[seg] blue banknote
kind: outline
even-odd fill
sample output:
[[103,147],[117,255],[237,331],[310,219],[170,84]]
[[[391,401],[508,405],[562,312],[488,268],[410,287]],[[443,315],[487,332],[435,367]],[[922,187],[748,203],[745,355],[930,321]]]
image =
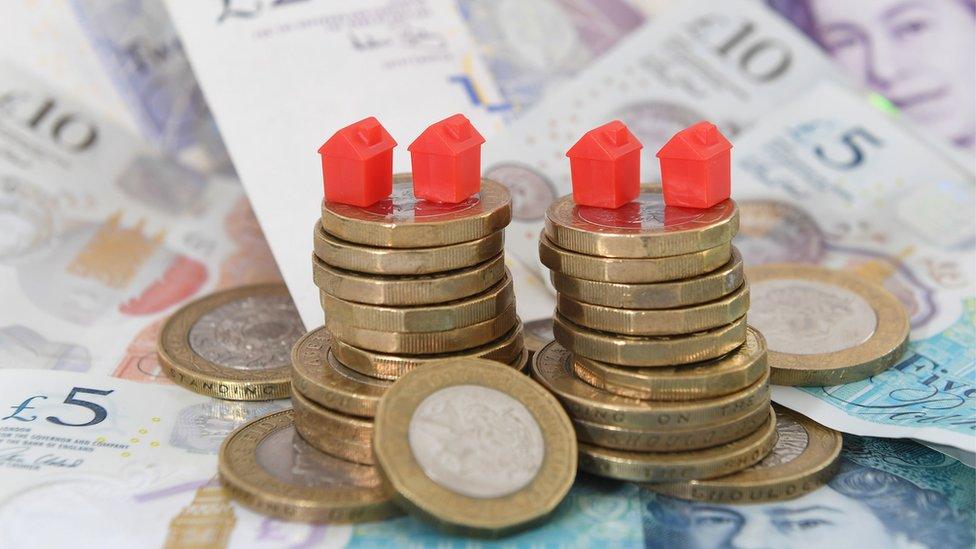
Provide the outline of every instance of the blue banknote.
[[143,133],[166,152],[209,172],[231,172],[232,167],[221,137],[166,10],[161,0],[70,0],[81,24],[119,92],[140,123]]

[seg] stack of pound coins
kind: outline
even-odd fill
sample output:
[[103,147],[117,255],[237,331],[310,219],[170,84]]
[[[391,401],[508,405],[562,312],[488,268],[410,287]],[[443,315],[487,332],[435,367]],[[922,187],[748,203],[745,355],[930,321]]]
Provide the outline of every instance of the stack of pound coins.
[[326,323],[300,340],[293,349],[293,398],[296,431],[314,447],[336,457],[370,465],[374,461],[371,443],[377,402],[395,380],[418,366],[442,359],[487,358],[525,372],[528,361],[520,321],[516,314],[512,279],[504,264],[504,229],[511,220],[511,197],[505,186],[483,179],[479,192],[457,204],[441,204],[415,198],[411,174],[394,175],[392,195],[370,206],[362,207],[323,201],[321,220],[314,227],[313,279],[319,290]]
[[597,474],[627,480],[655,482],[713,478],[742,470],[768,455],[776,441],[776,421],[770,405],[769,372],[765,339],[745,322],[750,299],[740,254],[731,244],[739,222],[737,204],[730,198],[703,210],[665,205],[660,187],[646,186],[635,200],[616,209],[576,205],[570,195],[557,200],[548,209],[540,247],[541,262],[551,270],[551,280],[558,294],[553,324],[554,340],[534,355],[532,375],[558,397],[569,413],[578,436],[580,468]]

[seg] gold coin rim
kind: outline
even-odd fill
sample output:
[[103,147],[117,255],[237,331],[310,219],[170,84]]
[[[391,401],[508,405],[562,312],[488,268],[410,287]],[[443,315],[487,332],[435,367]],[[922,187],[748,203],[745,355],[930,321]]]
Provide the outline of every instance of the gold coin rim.
[[737,248],[733,245],[731,258],[729,262],[715,270],[698,276],[676,280],[653,283],[620,283],[596,281],[573,277],[557,271],[550,271],[550,280],[557,293],[570,297],[577,301],[598,305],[634,309],[666,309],[690,306],[722,298],[740,288],[745,283],[743,260]]
[[226,400],[245,401],[260,401],[287,398],[290,390],[291,364],[260,370],[239,370],[215,363],[198,354],[189,343],[189,334],[196,322],[205,314],[227,303],[254,296],[291,296],[283,284],[269,283],[243,286],[219,291],[196,299],[182,306],[168,317],[160,330],[156,347],[158,359],[166,375],[177,384],[196,393]]
[[[574,355],[554,340],[535,355],[532,364],[532,377],[557,397],[571,417],[591,422],[625,428],[649,430],[653,428],[665,429],[667,425],[677,429],[719,424],[733,417],[741,417],[750,413],[763,401],[768,403],[770,392],[769,373],[765,371],[758,381],[739,391],[708,399],[677,401],[653,401],[632,399],[608,392],[593,386],[576,376],[573,365]],[[553,373],[558,370],[562,375],[558,376]]]
[[392,487],[385,483],[377,488],[322,489],[297,486],[283,482],[268,473],[257,463],[255,455],[257,448],[264,439],[281,429],[293,426],[293,410],[285,410],[256,419],[238,428],[225,439],[219,452],[218,471],[222,483],[236,500],[260,513],[288,520],[340,523],[371,521],[393,517],[402,513],[394,503]]
[[583,443],[579,443],[580,469],[602,476],[638,482],[655,482],[692,479],[704,479],[726,475],[757,463],[771,451],[776,441],[775,414],[770,406],[768,419],[756,432],[726,444],[700,450],[661,453],[633,452],[609,449]]
[[[313,417],[317,426],[326,429],[333,437],[362,444],[370,444],[373,432],[373,419],[369,417],[355,416],[343,413],[318,404],[296,390],[294,390],[291,397],[293,408],[296,412],[303,411],[305,415]],[[307,423],[303,420],[298,420],[295,425]]]
[[356,272],[380,275],[398,275],[411,276],[444,273],[474,266],[502,253],[504,249],[504,231],[500,230],[489,234],[479,239],[441,246],[417,248],[383,248],[344,241],[326,232],[320,224],[316,223],[313,236],[313,254],[325,263],[333,267]]
[[843,437],[839,432],[824,426],[803,415],[778,405],[773,405],[776,415],[788,415],[803,426],[807,432],[809,443],[802,453],[794,459],[783,464],[759,469],[752,467],[730,475],[706,480],[691,480],[687,482],[647,484],[646,488],[662,494],[677,498],[718,503],[758,503],[796,498],[812,491],[828,482],[835,472],[843,444]]
[[[443,246],[477,239],[502,229],[511,222],[511,194],[503,184],[482,177],[478,205],[453,218],[426,221],[406,220],[395,222],[385,222],[355,206],[322,201],[320,223],[329,232],[349,242],[391,248],[407,248]],[[409,184],[412,180],[411,173],[398,173],[393,176],[393,185]]]
[[[736,202],[731,198],[708,209],[721,206],[726,209],[725,215],[713,224],[693,229],[679,230],[667,229],[651,230],[603,227],[580,220],[575,214],[576,208],[572,195],[565,195],[552,202],[546,211],[544,231],[553,243],[565,249],[588,255],[622,258],[664,257],[695,252],[731,241],[739,229],[739,212]],[[644,185],[640,194],[659,194],[663,191],[659,185]]]
[[[742,389],[756,382],[768,369],[768,363],[765,339],[759,331],[747,324],[746,331],[746,343],[724,355],[710,360],[671,367],[621,367],[574,355],[574,370],[581,379],[598,388],[626,397],[647,400],[692,400],[722,396]],[[756,352],[746,355],[749,338],[754,339]]]
[[[569,419],[556,399],[539,385],[509,366],[483,359],[465,358],[424,365],[404,375],[382,399],[377,413],[374,434],[374,452],[383,471],[406,506],[423,517],[474,533],[498,535],[523,528],[550,515],[568,493],[575,479],[577,464],[576,438]],[[453,492],[429,479],[415,459],[407,438],[408,427],[413,413],[423,400],[440,389],[463,384],[479,385],[501,391],[522,403],[533,416],[542,431],[545,448],[543,462],[536,477],[525,487],[509,495],[492,498],[475,498]]]
[[680,365],[717,358],[737,348],[745,341],[746,325],[745,315],[729,324],[708,330],[674,337],[660,336],[632,336],[595,331],[575,324],[556,313],[553,318],[553,333],[555,340],[575,354],[598,361],[624,367],[647,367]]
[[313,281],[320,291],[350,302],[379,305],[396,306],[422,305],[447,302],[457,300],[480,293],[495,285],[505,277],[507,271],[504,261],[504,251],[492,258],[473,266],[446,272],[415,276],[403,275],[392,275],[388,276],[357,272],[330,266],[312,253]]
[[581,326],[596,330],[631,335],[660,336],[693,333],[715,328],[729,323],[745,315],[748,311],[750,295],[748,284],[743,284],[738,289],[723,297],[705,303],[674,309],[627,309],[595,305],[577,301],[564,294],[558,294],[556,310],[566,318]]
[[[305,398],[319,405],[346,414],[363,417],[373,417],[379,399],[392,383],[377,378],[373,383],[361,382],[339,371],[333,361],[339,361],[332,350],[333,340],[327,329],[323,326],[308,332],[297,341],[292,350],[292,382],[295,390]],[[371,376],[352,370],[355,374],[365,377]]]
[[767,264],[746,268],[746,274],[749,280],[756,283],[774,279],[792,279],[811,280],[840,287],[856,294],[866,301],[875,312],[877,323],[874,333],[864,342],[856,346],[829,353],[802,355],[780,352],[768,349],[769,363],[773,373],[773,383],[779,385],[802,386],[833,386],[862,380],[886,370],[900,358],[907,346],[910,333],[909,317],[904,307],[896,297],[882,287],[849,273],[815,266],[798,264]]
[[524,347],[522,321],[517,319],[515,327],[499,338],[472,349],[451,353],[420,355],[406,355],[376,352],[356,347],[339,339],[333,342],[333,354],[347,367],[367,376],[388,380],[396,380],[407,372],[423,364],[439,360],[470,357],[487,359],[507,363],[518,360]]
[[320,302],[325,314],[336,322],[367,329],[414,333],[451,330],[480,323],[495,318],[515,302],[514,282],[510,272],[506,269],[504,278],[493,286],[475,295],[444,303],[408,306],[389,306],[355,303],[324,293],[320,293]]

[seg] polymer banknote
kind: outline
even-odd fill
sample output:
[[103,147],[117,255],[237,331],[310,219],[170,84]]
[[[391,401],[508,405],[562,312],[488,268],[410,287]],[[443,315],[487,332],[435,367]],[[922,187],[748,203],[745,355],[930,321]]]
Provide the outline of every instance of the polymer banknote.
[[155,342],[164,317],[185,301],[218,288],[281,278],[240,186],[219,176],[207,175],[161,157],[148,143],[75,101],[67,93],[14,67],[0,64],[0,302],[0,368],[32,368],[100,373],[148,381],[164,381],[155,357]]
[[439,547],[505,546],[712,547],[744,546],[764,540],[776,547],[807,547],[830,543],[839,547],[971,547],[973,542],[976,472],[951,458],[908,441],[845,436],[839,474],[826,486],[793,501],[752,505],[699,504],[658,496],[634,484],[612,481],[580,473],[571,492],[548,523],[496,542],[449,536],[412,517],[349,526],[284,522],[258,515],[230,499],[216,478],[217,450],[225,435],[243,422],[287,406],[287,400],[261,403],[221,402],[176,388],[89,374],[35,370],[0,370],[0,547],[41,547],[68,545],[75,547],[189,546],[190,541],[206,540],[206,547],[358,547],[435,545]]
[[852,433],[914,438],[976,452],[976,217],[976,183],[973,173],[910,132],[900,121],[871,106],[868,100],[840,86],[824,83],[769,113],[736,139],[733,162],[734,192],[741,209],[741,228],[735,241],[747,264],[794,262],[818,264],[852,271],[887,288],[902,301],[910,315],[911,341],[905,355],[887,371],[866,380],[835,387],[813,388],[777,388],[773,398],[833,428]]

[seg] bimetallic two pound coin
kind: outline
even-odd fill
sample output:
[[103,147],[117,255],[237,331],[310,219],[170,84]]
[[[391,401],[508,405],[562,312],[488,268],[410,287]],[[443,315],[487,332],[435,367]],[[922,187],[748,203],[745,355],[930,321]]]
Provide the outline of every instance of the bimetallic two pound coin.
[[561,248],[550,241],[546,235],[540,236],[539,251],[541,263],[550,269],[571,277],[597,281],[619,283],[653,283],[699,276],[719,268],[731,260],[731,244],[727,242],[714,247],[691,253],[673,256],[650,258],[612,258],[582,254]]
[[717,358],[735,349],[744,343],[746,336],[746,320],[744,316],[727,325],[705,331],[675,336],[629,336],[591,330],[574,323],[557,313],[553,321],[554,337],[562,346],[579,356],[624,367],[646,367],[682,365]]
[[373,432],[373,422],[370,418],[356,417],[331,410],[315,403],[295,391],[292,395],[292,402],[294,413],[294,426],[301,437],[315,448],[330,455],[349,461],[366,464],[374,464],[371,440]]
[[763,336],[752,327],[747,327],[745,343],[731,352],[716,359],[681,366],[640,368],[616,366],[574,355],[574,370],[578,377],[593,386],[626,397],[648,400],[669,400],[676,401],[707,399],[739,391],[758,381],[768,370],[766,345]]
[[550,271],[550,278],[554,287],[559,294],[584,303],[630,309],[667,309],[685,307],[719,299],[733,292],[742,286],[744,281],[742,256],[733,245],[731,259],[724,265],[713,271],[694,277],[656,283],[636,284],[629,284],[595,281],[572,277],[556,271]]
[[455,329],[480,323],[496,317],[513,304],[515,300],[512,279],[507,273],[501,282],[481,293],[451,302],[427,305],[403,306],[387,306],[355,303],[343,300],[326,293],[321,293],[321,305],[327,316],[336,322],[356,327],[397,332],[435,332]]
[[242,287],[218,292],[188,303],[170,316],[162,327],[157,346],[157,354],[164,371],[174,382],[200,394],[231,400],[268,400],[288,397],[291,377],[290,350],[305,330],[286,287],[277,283]]
[[814,490],[830,481],[836,471],[843,440],[841,434],[801,415],[779,406],[774,406],[777,417],[776,431],[779,437],[771,453],[757,464],[737,473],[708,480],[693,480],[682,482],[651,484],[645,485],[650,490],[678,498],[717,503],[758,503],[797,498]]
[[341,363],[367,376],[387,380],[395,380],[415,368],[434,361],[455,358],[484,358],[510,364],[518,362],[524,350],[522,325],[518,320],[516,326],[500,338],[481,346],[455,353],[420,355],[385,354],[358,348],[340,340],[333,340],[332,345],[332,352]]
[[779,264],[747,268],[747,275],[752,285],[752,304],[749,314],[750,323],[764,334],[769,348],[769,361],[774,384],[802,386],[833,386],[858,381],[883,372],[900,358],[907,345],[909,334],[909,318],[903,305],[888,291],[853,274],[805,265]]
[[381,400],[375,422],[374,449],[379,464],[405,506],[423,518],[455,530],[488,535],[503,535],[539,521],[553,512],[572,486],[577,467],[576,439],[569,419],[557,401],[544,389],[509,366],[481,359],[459,359],[426,365],[405,374]]
[[744,437],[722,445],[698,450],[679,452],[635,452],[605,448],[583,443],[579,443],[579,465],[582,470],[605,477],[638,482],[660,482],[712,478],[732,474],[758,463],[772,451],[777,439],[775,414],[770,406],[766,421],[754,432]]
[[732,418],[741,418],[760,408],[768,407],[770,394],[769,376],[765,375],[751,385],[739,391],[718,397],[691,401],[651,401],[632,399],[601,390],[583,381],[574,374],[573,355],[557,342],[552,342],[534,357],[532,367],[532,376],[554,394],[564,406],[571,417],[599,424],[647,430],[659,430],[670,426],[677,430],[694,426],[716,425]]
[[683,208],[665,205],[660,186],[644,187],[635,200],[615,209],[576,205],[571,194],[556,200],[549,207],[546,214],[545,233],[554,244],[565,249],[592,256],[630,258],[664,257],[691,253],[729,243],[739,228],[739,215],[735,202],[729,199],[706,209]]
[[360,348],[381,353],[415,355],[457,352],[487,344],[513,329],[518,321],[514,303],[497,317],[475,324],[451,330],[413,333],[366,329],[337,322],[330,318],[326,323],[327,329],[338,339]]
[[747,284],[743,284],[731,294],[710,302],[674,309],[627,309],[590,304],[577,301],[563,294],[557,295],[557,311],[565,318],[581,326],[596,330],[622,334],[655,336],[694,333],[728,324],[745,315],[749,308],[749,288]]
[[325,232],[317,223],[314,230],[314,255],[327,265],[337,268],[363,273],[381,275],[404,275],[411,276],[446,272],[471,267],[484,262],[498,255],[504,248],[504,231],[497,231],[479,239],[444,246],[415,248],[383,248],[347,242]]
[[480,293],[500,282],[505,276],[504,254],[500,253],[493,258],[471,267],[442,273],[412,276],[387,276],[356,272],[331,267],[313,254],[313,280],[322,292],[350,302],[392,306],[426,305],[457,300]]
[[325,230],[346,241],[371,246],[394,248],[410,248],[444,246],[483,238],[506,227],[511,219],[511,197],[506,187],[489,179],[482,179],[480,192],[457,204],[437,203],[419,199],[414,194],[411,174],[395,174],[391,196],[365,208],[326,201],[322,202],[321,223]]
[[257,419],[237,429],[225,439],[219,454],[219,473],[222,485],[238,501],[261,514],[285,520],[314,522],[343,523],[374,521],[399,515],[400,511],[393,502],[393,491],[376,468],[339,459],[323,453],[308,445],[297,433],[294,427],[292,410],[286,410]]
[[332,337],[323,326],[305,334],[295,345],[292,351],[293,377],[292,382],[295,389],[305,397],[322,406],[346,414],[365,417],[372,417],[380,398],[391,385],[389,381],[370,377],[347,367],[332,353]]

